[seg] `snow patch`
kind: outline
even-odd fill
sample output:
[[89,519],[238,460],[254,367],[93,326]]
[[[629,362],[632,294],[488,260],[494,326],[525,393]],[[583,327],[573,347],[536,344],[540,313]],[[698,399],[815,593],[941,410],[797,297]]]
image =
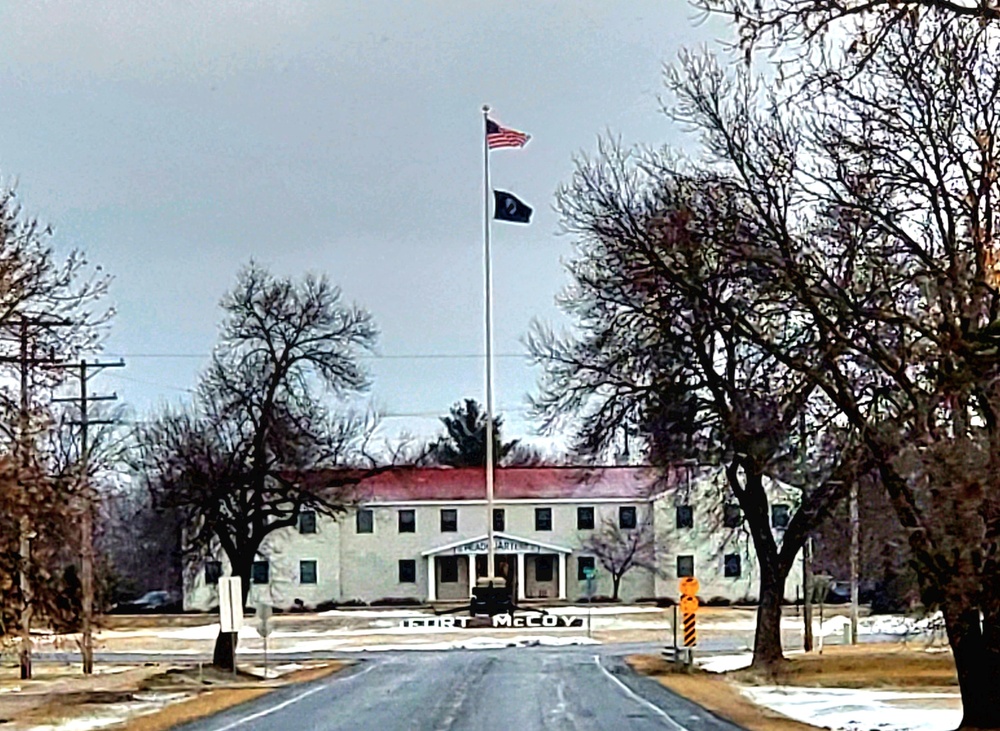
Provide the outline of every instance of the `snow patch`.
[[771,709],[798,721],[839,731],[867,731],[872,728],[881,731],[950,731],[958,726],[962,717],[961,707],[953,707],[960,698],[959,693],[928,693],[892,691],[761,686],[763,687],[742,687],[741,692],[755,703]]
[[743,669],[749,667],[753,658],[753,653],[739,653],[735,654],[700,657],[695,657],[695,664],[702,669],[708,672],[717,673],[723,673]]

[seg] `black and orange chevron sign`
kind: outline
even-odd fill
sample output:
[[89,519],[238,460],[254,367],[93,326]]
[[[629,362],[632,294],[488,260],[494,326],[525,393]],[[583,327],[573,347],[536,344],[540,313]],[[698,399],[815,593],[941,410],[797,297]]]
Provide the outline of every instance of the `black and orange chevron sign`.
[[685,613],[683,616],[683,643],[685,647],[691,647],[696,645],[697,641],[697,636],[694,613]]

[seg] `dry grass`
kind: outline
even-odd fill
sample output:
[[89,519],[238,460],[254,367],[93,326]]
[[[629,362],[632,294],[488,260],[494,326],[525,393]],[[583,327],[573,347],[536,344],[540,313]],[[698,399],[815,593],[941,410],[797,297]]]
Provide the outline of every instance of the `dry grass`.
[[736,686],[722,675],[707,673],[697,670],[686,672],[656,656],[636,655],[627,658],[627,662],[636,672],[653,677],[668,689],[700,705],[720,717],[728,720],[750,731],[816,731],[816,727],[793,720],[755,704],[742,695]]
[[[175,726],[205,717],[257,698],[287,684],[307,682],[321,678],[339,671],[349,663],[337,661],[330,661],[321,665],[304,668],[287,674],[277,680],[263,681],[259,678],[241,673],[237,678],[206,668],[201,672],[192,667],[179,672],[175,669],[137,678],[126,688],[122,678],[116,678],[116,695],[128,695],[141,689],[179,691],[191,693],[191,697],[172,703],[152,712],[135,716],[106,728],[116,731],[164,731]],[[56,690],[37,699],[33,706],[21,709],[8,708],[7,721],[26,722],[30,727],[42,723],[51,723],[102,710],[101,695],[112,691],[80,691],[78,682],[72,690]]]
[[748,669],[722,674],[708,673],[697,670],[686,671],[656,656],[633,656],[628,658],[629,665],[639,673],[653,677],[669,689],[699,704],[716,714],[752,731],[804,731],[815,727],[792,720],[749,701],[738,689],[737,682],[748,685],[774,684],[815,687],[864,688],[920,690],[953,689],[958,684],[950,652],[930,653],[917,649],[881,646],[877,648],[862,646],[827,647],[822,654],[792,655],[775,676],[763,676]]
[[854,646],[828,646],[821,655],[814,653],[791,656],[775,677],[761,676],[748,669],[729,673],[729,677],[746,684],[779,684],[814,687],[897,689],[955,688],[958,683],[951,652],[928,653],[919,649],[900,646],[880,646],[876,649],[870,646],[858,645]]

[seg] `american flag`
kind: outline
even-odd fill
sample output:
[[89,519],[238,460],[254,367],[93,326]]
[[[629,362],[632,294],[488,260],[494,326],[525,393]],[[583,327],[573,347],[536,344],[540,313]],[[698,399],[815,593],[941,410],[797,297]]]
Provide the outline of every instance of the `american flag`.
[[530,135],[519,131],[503,127],[487,117],[486,122],[486,140],[488,149],[493,149],[509,147],[521,148],[530,140]]

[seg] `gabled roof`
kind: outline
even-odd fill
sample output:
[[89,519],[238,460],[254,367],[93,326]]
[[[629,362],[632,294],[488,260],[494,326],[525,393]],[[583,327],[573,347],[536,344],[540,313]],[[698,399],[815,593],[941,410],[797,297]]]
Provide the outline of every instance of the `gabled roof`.
[[[495,500],[524,499],[648,499],[672,485],[676,479],[663,480],[656,471],[648,467],[506,467],[495,469]],[[354,490],[355,497],[363,502],[439,500],[450,501],[485,499],[485,470],[480,468],[422,467],[401,467],[382,472],[362,480]],[[322,475],[314,475],[312,479],[322,480]]]

